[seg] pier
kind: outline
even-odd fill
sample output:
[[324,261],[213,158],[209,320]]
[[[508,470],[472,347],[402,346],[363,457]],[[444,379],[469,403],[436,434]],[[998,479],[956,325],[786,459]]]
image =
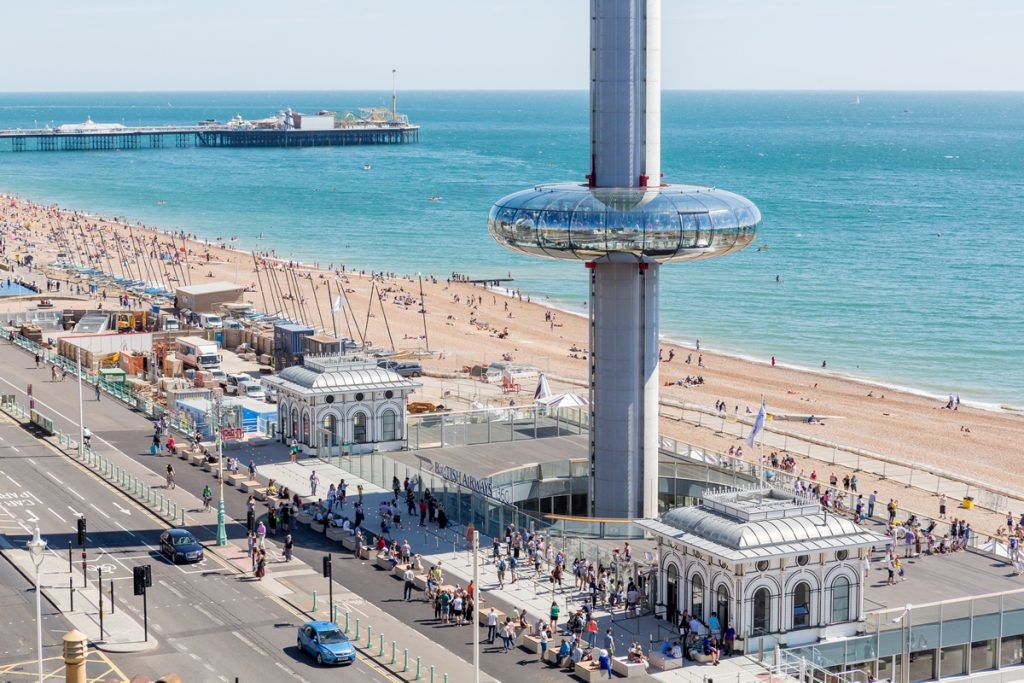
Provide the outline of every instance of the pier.
[[93,130],[63,131],[53,128],[0,130],[0,151],[72,151],[127,150],[197,147],[305,147],[402,144],[418,142],[419,125],[405,123],[383,123],[346,126],[325,130],[242,128],[225,125],[220,126],[200,125],[190,126],[118,127]]

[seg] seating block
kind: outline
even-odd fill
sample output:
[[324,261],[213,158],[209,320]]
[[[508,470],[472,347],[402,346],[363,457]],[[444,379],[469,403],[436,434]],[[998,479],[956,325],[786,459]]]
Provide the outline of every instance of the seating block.
[[317,533],[323,534],[325,530],[324,522],[312,521],[310,525],[311,530]]
[[194,466],[199,466],[203,464],[206,458],[201,454],[191,454],[189,460],[190,464]]
[[[485,608],[478,611],[480,625],[486,626],[488,621],[489,609]],[[507,615],[499,609],[495,609],[495,614],[497,617],[497,622],[500,627],[503,624]]]
[[248,492],[255,488],[260,486],[260,481],[253,479],[244,479],[240,481],[239,480],[238,485],[239,489],[243,492]]
[[254,487],[250,489],[251,492],[257,500],[262,501],[267,500],[267,487]]
[[306,512],[299,512],[295,517],[297,523],[302,524],[310,524],[313,520],[313,514]]
[[332,526],[327,529],[326,534],[327,538],[334,541],[342,541],[348,534],[341,528]]
[[702,650],[696,649],[691,649],[690,652],[691,658],[695,661],[699,663],[708,663],[712,662],[712,657],[709,655],[705,655]]
[[540,653],[540,638],[535,636],[528,635],[526,632],[518,638],[518,645],[533,653]]
[[659,652],[653,651],[648,656],[648,660],[652,666],[660,670],[664,671],[681,668],[683,661],[681,658],[666,657]]
[[235,486],[239,485],[239,483],[246,480],[246,475],[235,473],[227,473],[224,478],[224,482],[226,485]]
[[574,672],[575,676],[587,682],[599,682],[608,675],[600,670],[599,661],[594,661],[584,661],[575,663]]
[[643,663],[637,662],[629,662],[626,656],[611,658],[612,671],[624,677],[644,677],[646,674],[646,668]]

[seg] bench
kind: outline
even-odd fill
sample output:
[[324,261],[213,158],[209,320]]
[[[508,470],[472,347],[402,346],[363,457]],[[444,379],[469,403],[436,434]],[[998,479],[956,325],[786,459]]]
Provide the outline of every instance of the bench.
[[191,457],[191,453],[185,449],[181,448],[177,448],[177,456],[183,460],[187,460]]
[[712,657],[709,655],[705,655],[701,649],[695,649],[690,649],[690,655],[692,659],[696,662],[701,663],[708,663],[712,662]]
[[640,662],[629,662],[625,655],[620,657],[615,657],[611,659],[612,670],[621,676],[626,677],[644,677],[647,671],[645,665]]
[[652,666],[662,671],[665,671],[682,668],[683,658],[674,658],[665,656],[659,652],[653,651],[648,656],[648,660]]
[[387,554],[379,553],[376,556],[375,563],[377,567],[385,571],[392,572],[393,566],[391,562],[388,558]]
[[257,500],[262,501],[267,501],[267,488],[260,486],[250,488],[250,491]]
[[191,454],[189,457],[189,461],[191,465],[195,466],[199,466],[205,463],[205,456],[201,454]]
[[582,680],[590,682],[598,682],[607,677],[606,673],[600,670],[600,666],[598,661],[584,661],[575,663],[574,670],[574,675]]
[[204,471],[211,472],[217,472],[214,469],[214,464],[203,458],[202,463],[201,461],[201,466]]
[[227,473],[224,478],[224,483],[231,486],[235,486],[246,479],[246,475],[235,473]]
[[343,541],[346,536],[350,536],[340,527],[332,526],[327,528],[326,535],[327,538],[333,541]]
[[517,645],[524,648],[529,652],[538,653],[540,652],[540,638],[536,636],[532,636],[525,632],[519,637]]
[[303,511],[295,515],[295,519],[298,524],[310,524],[313,520],[314,513]]
[[248,492],[255,488],[260,486],[260,481],[253,479],[245,479],[243,476],[243,479],[238,481],[238,486],[241,492]]

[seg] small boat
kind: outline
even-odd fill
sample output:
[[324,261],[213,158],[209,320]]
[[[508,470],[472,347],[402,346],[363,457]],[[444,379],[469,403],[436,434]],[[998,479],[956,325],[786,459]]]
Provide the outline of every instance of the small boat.
[[428,201],[440,201],[444,198],[440,196],[432,196],[428,198]]
[[363,170],[366,171],[370,171],[372,168],[373,167],[369,164],[365,164],[364,166],[363,164]]

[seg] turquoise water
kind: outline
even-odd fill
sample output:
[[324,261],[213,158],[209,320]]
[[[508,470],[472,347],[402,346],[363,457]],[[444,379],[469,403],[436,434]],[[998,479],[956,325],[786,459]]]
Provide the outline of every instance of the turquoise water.
[[[789,363],[839,372],[937,394],[959,392],[966,401],[1024,405],[1024,374],[1019,359],[1024,331],[1024,235],[1019,226],[1024,175],[1024,94],[859,93],[861,105],[853,105],[854,93],[668,93],[664,95],[663,169],[666,181],[715,185],[744,195],[759,204],[765,219],[755,248],[721,260],[665,267],[662,282],[662,334],[737,354]],[[588,166],[587,93],[410,93],[401,95],[399,109],[423,126],[420,143],[410,146],[301,149],[178,149],[77,153],[0,153],[0,189],[34,199],[215,237],[237,236],[241,248],[276,248],[282,256],[396,272],[512,276],[525,291],[580,311],[586,295],[585,268],[520,257],[497,246],[485,231],[488,208],[499,197],[539,182],[582,180]],[[262,117],[288,106],[303,111],[389,104],[389,93],[191,93],[0,95],[0,128],[92,120],[130,124],[192,123],[207,118]]]

